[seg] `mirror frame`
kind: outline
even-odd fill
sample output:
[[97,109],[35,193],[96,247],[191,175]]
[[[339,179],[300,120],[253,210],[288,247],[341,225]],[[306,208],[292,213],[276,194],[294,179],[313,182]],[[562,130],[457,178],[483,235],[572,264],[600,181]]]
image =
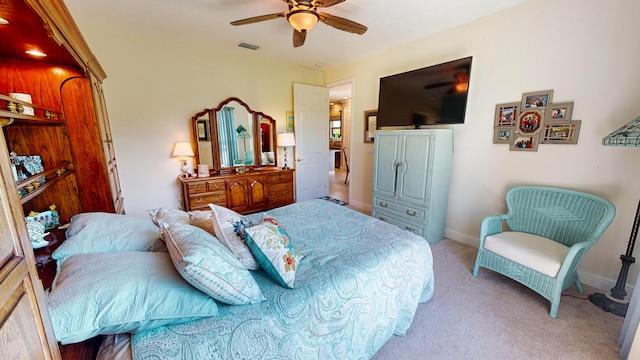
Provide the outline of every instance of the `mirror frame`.
[[[229,97],[220,103],[216,108],[210,109],[205,109],[199,112],[192,117],[192,136],[195,147],[194,151],[197,165],[200,163],[200,158],[198,142],[198,131],[197,124],[199,119],[208,113],[209,120],[209,130],[211,141],[211,147],[213,163],[210,171],[216,173],[222,170],[227,169],[231,170],[234,166],[226,167],[222,167],[221,164],[219,149],[220,149],[218,135],[217,112],[221,110],[225,105],[235,101],[244,107],[251,116],[253,124],[253,132],[254,164],[246,167],[251,168],[258,168],[264,166],[277,168],[276,135],[276,121],[272,117],[261,112],[254,111],[243,101],[236,97]],[[269,121],[273,129],[272,134],[272,142],[275,156],[273,164],[262,164],[262,149],[260,118]],[[260,156],[257,156],[256,148],[260,150]]]

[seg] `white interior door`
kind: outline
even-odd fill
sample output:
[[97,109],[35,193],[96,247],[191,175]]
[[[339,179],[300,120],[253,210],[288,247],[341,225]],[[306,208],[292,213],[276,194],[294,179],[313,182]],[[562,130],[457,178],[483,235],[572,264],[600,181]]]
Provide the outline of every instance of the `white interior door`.
[[295,136],[296,140],[295,154],[296,164],[296,198],[298,202],[328,195],[328,173],[327,168],[329,144],[329,109],[328,88],[294,83]]

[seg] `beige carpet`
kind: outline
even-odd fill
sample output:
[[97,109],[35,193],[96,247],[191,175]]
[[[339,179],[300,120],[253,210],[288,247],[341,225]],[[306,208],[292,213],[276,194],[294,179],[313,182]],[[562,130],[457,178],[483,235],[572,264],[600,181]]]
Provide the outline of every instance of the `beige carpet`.
[[617,342],[624,318],[603,311],[586,299],[588,294],[597,290],[585,286],[585,294],[578,293],[574,286],[564,292],[560,305],[558,319],[552,319],[548,316],[549,302],[527,288],[507,278],[481,267],[478,278],[471,275],[477,248],[446,239],[432,246],[436,279],[434,297],[427,303],[420,305],[411,328],[405,337],[394,336],[374,355],[374,360],[399,359],[472,359],[477,360],[492,359],[546,359],[563,360],[618,359],[619,348]]

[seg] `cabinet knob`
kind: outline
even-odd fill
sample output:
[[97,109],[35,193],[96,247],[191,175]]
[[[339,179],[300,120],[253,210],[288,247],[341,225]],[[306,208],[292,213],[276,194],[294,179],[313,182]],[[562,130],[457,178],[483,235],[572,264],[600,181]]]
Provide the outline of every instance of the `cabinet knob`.
[[406,210],[406,214],[410,216],[416,216],[416,212],[415,211],[411,212],[408,210]]
[[196,198],[195,201],[196,203],[200,203],[203,202],[203,198],[201,196],[200,198]]

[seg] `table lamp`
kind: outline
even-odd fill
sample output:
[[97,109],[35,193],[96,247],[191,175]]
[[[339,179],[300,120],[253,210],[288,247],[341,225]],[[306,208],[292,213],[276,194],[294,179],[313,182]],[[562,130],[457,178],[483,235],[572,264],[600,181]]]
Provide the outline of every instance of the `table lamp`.
[[295,146],[295,142],[294,133],[278,133],[276,138],[276,142],[278,147],[283,147],[284,149],[284,165],[281,169],[289,169],[288,165],[287,164],[287,147],[291,146]]
[[187,163],[188,157],[193,157],[195,155],[191,146],[190,142],[176,142],[172,154],[173,157],[180,157],[183,163],[181,176],[188,177],[189,175],[189,168]]

